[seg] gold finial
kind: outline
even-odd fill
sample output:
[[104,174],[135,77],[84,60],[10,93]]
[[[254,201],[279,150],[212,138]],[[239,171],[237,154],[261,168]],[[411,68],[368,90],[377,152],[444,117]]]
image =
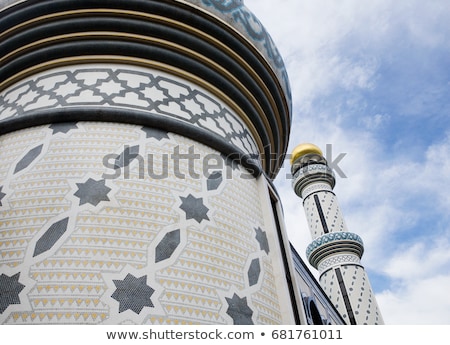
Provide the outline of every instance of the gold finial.
[[319,154],[319,155],[323,156],[323,154],[321,150],[316,145],[309,143],[304,143],[295,147],[293,151],[292,150],[291,161],[291,165],[293,164],[296,159],[306,154],[313,153]]

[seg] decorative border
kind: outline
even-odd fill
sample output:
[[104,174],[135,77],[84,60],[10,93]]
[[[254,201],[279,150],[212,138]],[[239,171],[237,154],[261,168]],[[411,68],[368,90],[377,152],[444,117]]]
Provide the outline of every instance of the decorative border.
[[348,232],[336,232],[332,233],[328,233],[316,239],[310,244],[308,246],[306,250],[306,255],[309,257],[313,251],[322,246],[333,242],[340,241],[354,241],[358,243],[363,247],[363,242],[360,236],[354,233]]
[[357,264],[359,265],[361,261],[359,257],[355,255],[348,254],[346,255],[339,255],[333,256],[323,261],[319,264],[318,269],[321,274],[326,270],[329,269],[334,266],[338,265],[353,264]]
[[317,268],[321,261],[332,254],[337,254],[345,252],[348,253],[353,253],[361,258],[364,251],[364,247],[362,239],[356,234],[348,232],[331,232],[333,233],[328,233],[316,239],[307,247],[306,252],[309,261],[313,267]]
[[304,198],[303,189],[309,184],[315,182],[327,182],[332,190],[335,185],[335,178],[333,170],[326,165],[322,164],[311,164],[297,170],[294,175],[291,183],[293,188],[295,192],[299,197]]
[[[258,147],[246,125],[235,114],[207,92],[179,78],[164,74],[159,71],[121,65],[104,65],[98,64],[94,66],[83,65],[51,70],[28,79],[4,91],[0,96],[0,121],[3,125],[2,132],[20,129],[21,122],[25,126],[37,125],[52,122],[88,120],[94,121],[106,120],[130,123],[137,122],[142,125],[148,125],[174,131],[187,136],[201,141],[216,148],[221,148],[226,155],[232,154],[246,166],[255,169],[254,174],[259,174],[261,170]],[[133,114],[139,114],[140,121],[133,119]],[[114,118],[105,119],[106,114]]]

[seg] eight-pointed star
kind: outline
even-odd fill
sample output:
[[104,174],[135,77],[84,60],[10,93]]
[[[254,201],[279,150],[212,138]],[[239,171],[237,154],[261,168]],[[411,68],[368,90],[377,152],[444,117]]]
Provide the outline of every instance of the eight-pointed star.
[[108,201],[110,200],[107,195],[112,189],[108,187],[107,188],[105,180],[101,180],[97,181],[91,178],[89,178],[86,182],[82,183],[77,183],[78,191],[74,195],[80,198],[80,205],[84,204],[89,203],[96,206],[102,201]]
[[195,219],[199,224],[203,220],[209,220],[207,214],[209,210],[203,203],[203,198],[196,198],[190,194],[186,197],[180,197],[182,203],[180,207],[186,214],[186,219]]
[[19,294],[25,286],[19,282],[20,272],[10,277],[4,274],[0,274],[0,315],[4,312],[9,305],[14,304],[20,304]]
[[252,317],[253,311],[249,307],[247,303],[247,297],[240,298],[237,294],[234,294],[232,298],[225,298],[229,306],[226,313],[232,317],[234,325],[249,325],[253,324]]
[[123,280],[113,280],[117,290],[110,296],[119,302],[119,313],[123,312],[129,309],[138,314],[141,312],[144,307],[152,307],[154,306],[150,298],[155,290],[146,284],[147,276],[145,275],[139,278],[134,277],[132,274],[128,274]]

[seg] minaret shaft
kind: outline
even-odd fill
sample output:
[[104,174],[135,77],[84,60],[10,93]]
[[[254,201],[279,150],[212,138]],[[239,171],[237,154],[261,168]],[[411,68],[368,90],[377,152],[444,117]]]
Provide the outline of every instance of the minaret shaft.
[[294,175],[293,186],[298,196],[302,198],[307,221],[313,241],[307,248],[308,261],[320,272],[319,281],[325,292],[348,324],[380,324],[384,323],[366,273],[360,261],[364,250],[363,243],[359,236],[348,231],[336,196],[333,191],[335,180],[334,175],[319,151],[310,150],[293,158],[292,171]]
[[311,230],[313,240],[329,232],[342,231],[347,231],[346,225],[341,215],[336,197],[330,188],[325,190],[319,183],[315,183],[310,188],[317,188],[317,191],[305,196],[303,204],[309,227]]

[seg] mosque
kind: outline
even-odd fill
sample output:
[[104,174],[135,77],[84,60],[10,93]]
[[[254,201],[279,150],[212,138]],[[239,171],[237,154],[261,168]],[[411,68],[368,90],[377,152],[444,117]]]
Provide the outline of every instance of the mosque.
[[334,192],[335,178],[320,149],[312,144],[299,144],[292,154],[293,191],[299,196],[299,212],[306,212],[308,224],[299,224],[298,232],[308,227],[312,237],[305,253],[320,277],[316,279],[291,244],[286,234],[281,203],[273,182],[286,158],[292,115],[290,86],[284,63],[267,31],[241,0],[1,0],[0,5],[0,318],[1,324],[101,324],[228,325],[273,324],[299,325],[383,324],[383,320],[361,260],[364,249],[362,238],[347,229]]

